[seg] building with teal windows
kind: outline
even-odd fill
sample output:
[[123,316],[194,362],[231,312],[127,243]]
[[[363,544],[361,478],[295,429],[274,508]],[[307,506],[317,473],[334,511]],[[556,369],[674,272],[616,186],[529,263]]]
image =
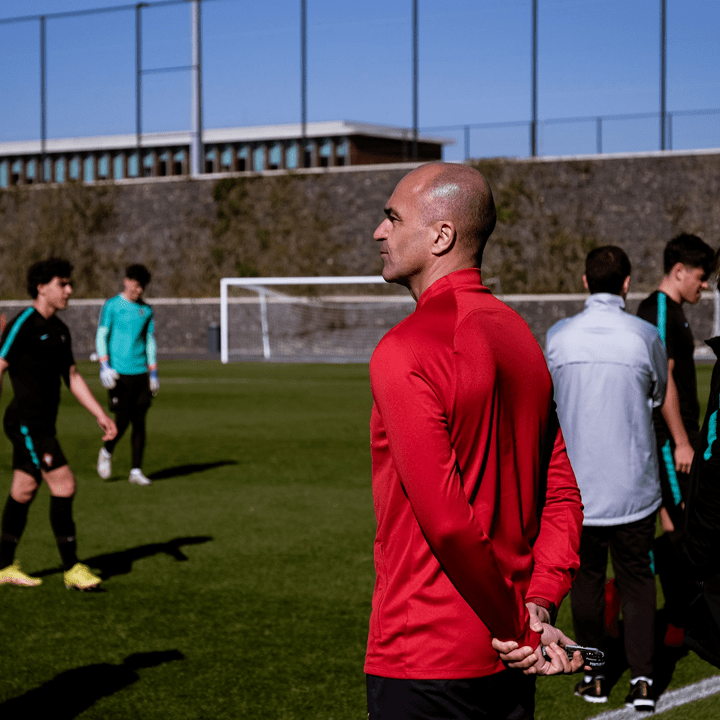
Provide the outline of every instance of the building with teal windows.
[[[325,168],[405,162],[413,160],[415,142],[412,129],[364,123],[335,121],[306,123],[304,134],[300,124],[291,124],[203,130],[204,172],[209,173],[284,171],[305,168]],[[190,132],[169,132],[56,139],[46,139],[43,149],[41,140],[0,142],[0,187],[40,183],[115,181],[144,178],[190,175]],[[441,160],[443,146],[454,143],[454,139],[419,135],[417,139],[417,161]]]

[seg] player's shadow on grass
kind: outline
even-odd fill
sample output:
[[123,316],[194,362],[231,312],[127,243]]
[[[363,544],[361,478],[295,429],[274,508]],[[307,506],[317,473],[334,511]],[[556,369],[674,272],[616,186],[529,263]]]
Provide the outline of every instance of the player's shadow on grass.
[[[111,577],[131,573],[133,562],[160,554],[165,554],[179,562],[189,561],[188,556],[184,554],[181,548],[185,546],[202,544],[213,539],[209,536],[196,536],[192,537],[183,537],[162,543],[151,543],[133,548],[95,556],[82,560],[87,566],[98,569],[103,580],[107,580]],[[56,568],[37,572],[34,576],[41,577],[62,572],[62,570]]]
[[99,663],[85,666],[62,672],[52,679],[38,687],[0,704],[0,716],[5,720],[18,720],[35,717],[51,717],[55,720],[70,720],[77,717],[102,698],[107,697],[141,680],[141,675],[137,671],[186,658],[179,650],[169,650],[131,654],[119,664]]
[[148,476],[153,481],[172,479],[172,478],[185,476],[206,471],[220,467],[231,465],[236,465],[238,461],[229,460],[207,463],[196,463],[181,465],[157,471]]

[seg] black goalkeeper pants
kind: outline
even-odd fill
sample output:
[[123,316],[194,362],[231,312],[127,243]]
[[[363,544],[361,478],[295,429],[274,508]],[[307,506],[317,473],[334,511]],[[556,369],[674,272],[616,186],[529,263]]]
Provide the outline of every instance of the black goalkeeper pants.
[[130,424],[132,424],[131,440],[132,456],[132,468],[141,468],[146,439],[146,415],[149,407],[142,407],[129,410],[124,410],[115,412],[115,419],[118,431],[116,437],[110,441],[106,441],[104,445],[106,450],[111,454],[122,437]]

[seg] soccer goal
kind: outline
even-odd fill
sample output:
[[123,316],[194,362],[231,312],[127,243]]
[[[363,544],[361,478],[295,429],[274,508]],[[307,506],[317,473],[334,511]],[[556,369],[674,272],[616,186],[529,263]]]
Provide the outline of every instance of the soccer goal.
[[221,312],[220,345],[222,362],[257,360],[312,362],[367,362],[381,337],[414,309],[415,303],[405,289],[388,285],[381,276],[353,276],[355,277],[225,278],[221,279]]

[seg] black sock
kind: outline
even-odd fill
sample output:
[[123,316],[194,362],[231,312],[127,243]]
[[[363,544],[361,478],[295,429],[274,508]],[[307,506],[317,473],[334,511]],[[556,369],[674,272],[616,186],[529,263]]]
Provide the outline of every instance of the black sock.
[[4,568],[12,564],[14,560],[15,551],[24,530],[26,524],[29,507],[29,503],[21,503],[8,496],[3,513],[0,534],[0,569]]
[[78,562],[76,551],[75,526],[72,515],[72,497],[63,497],[51,496],[50,505],[50,516],[51,526],[55,535],[64,570],[69,569]]

